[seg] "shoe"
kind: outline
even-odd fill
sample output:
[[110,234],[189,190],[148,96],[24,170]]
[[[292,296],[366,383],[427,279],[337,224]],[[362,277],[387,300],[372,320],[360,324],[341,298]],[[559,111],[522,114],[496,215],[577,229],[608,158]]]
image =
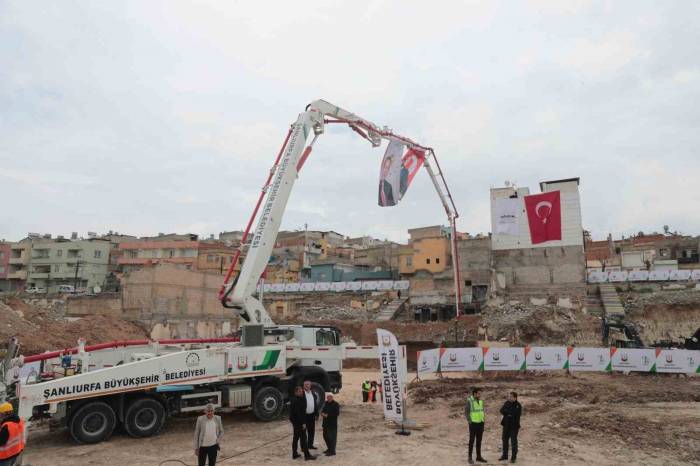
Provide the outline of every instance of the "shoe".
[[468,459],[468,464],[474,464],[474,460],[471,458]]
[[328,448],[327,450],[323,451],[323,454],[328,454],[329,452]]
[[310,456],[305,456],[305,460],[316,460],[317,457],[313,455],[308,455]]
[[510,462],[512,463],[516,463],[516,459],[517,458],[513,457]]
[[308,449],[311,450],[315,450],[318,448],[314,446],[309,446]]
[[301,457],[301,455],[297,453],[293,453],[292,457],[293,459],[297,459],[297,458]]
[[488,463],[488,461],[482,457],[478,457],[476,460],[477,462]]
[[337,454],[334,452],[330,452],[325,454],[327,455],[325,456],[334,456]]
[[508,459],[508,457],[507,456],[503,456],[499,458],[498,461],[507,461]]

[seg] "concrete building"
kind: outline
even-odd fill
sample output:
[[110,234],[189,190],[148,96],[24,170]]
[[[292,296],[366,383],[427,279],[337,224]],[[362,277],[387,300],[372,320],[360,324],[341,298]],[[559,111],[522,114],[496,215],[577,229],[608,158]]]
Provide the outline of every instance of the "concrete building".
[[25,239],[19,242],[10,243],[10,254],[8,262],[7,285],[7,291],[16,291],[25,289],[28,272],[29,256],[29,251],[30,243],[28,239]]
[[[232,246],[227,246],[222,242],[211,242],[207,241],[199,243],[196,270],[204,272],[222,274],[226,273],[232,261],[236,248]],[[240,260],[235,269],[240,270]]]
[[[495,270],[495,291],[524,298],[557,296],[574,298],[581,302],[585,293],[586,258],[584,251],[584,237],[582,225],[578,177],[569,179],[540,182],[541,192],[559,191],[561,204],[561,239],[537,244],[532,244],[524,200],[524,197],[530,195],[530,190],[526,188],[507,187],[491,189],[492,235],[491,241],[493,266]],[[498,205],[500,200],[511,200],[517,207],[511,219],[511,232],[503,233]]]
[[10,285],[9,280],[7,279],[9,271],[9,262],[11,254],[11,243],[1,240],[0,243],[0,291],[9,291]]
[[120,254],[117,262],[120,269],[124,273],[163,263],[168,263],[187,270],[196,270],[199,256],[199,242],[195,236],[194,240],[190,238],[157,240],[142,238],[136,241],[128,241],[120,243],[118,247]]
[[373,268],[349,264],[335,263],[325,263],[323,264],[312,264],[309,281],[314,282],[330,282],[368,280],[393,280],[393,274],[388,270],[373,270]]
[[86,239],[69,239],[59,236],[54,239],[49,235],[39,236],[29,236],[29,257],[27,279],[27,287],[45,288],[48,293],[57,293],[59,285],[70,285],[80,289],[92,291],[97,287],[102,288],[108,272],[109,253],[111,247],[109,241],[94,237]]

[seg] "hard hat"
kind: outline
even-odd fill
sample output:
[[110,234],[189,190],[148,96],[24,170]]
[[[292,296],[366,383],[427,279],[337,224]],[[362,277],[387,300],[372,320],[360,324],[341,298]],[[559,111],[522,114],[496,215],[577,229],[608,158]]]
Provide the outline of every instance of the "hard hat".
[[14,409],[11,403],[6,402],[1,404],[0,405],[0,414],[4,414],[13,412]]

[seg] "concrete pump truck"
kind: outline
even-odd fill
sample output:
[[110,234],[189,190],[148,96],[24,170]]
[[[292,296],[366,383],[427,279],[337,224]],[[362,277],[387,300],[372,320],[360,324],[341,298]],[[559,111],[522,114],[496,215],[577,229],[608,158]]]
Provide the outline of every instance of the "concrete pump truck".
[[[12,339],[0,365],[0,401],[12,401],[19,416],[30,422],[47,420],[51,426],[66,428],[77,443],[94,443],[107,440],[118,425],[133,437],[147,437],[159,433],[168,415],[199,410],[210,402],[222,411],[251,408],[258,419],[268,421],[279,417],[293,387],[303,380],[311,380],[316,401],[323,403],[325,391],[337,392],[342,386],[342,361],[348,358],[377,358],[377,348],[341,343],[339,330],[329,326],[275,325],[257,294],[258,282],[269,260],[292,188],[316,141],[328,123],[345,123],[377,148],[383,140],[400,141],[410,148],[419,148],[427,152],[425,166],[440,196],[453,228],[457,213],[438,165],[439,181],[428,161],[433,151],[320,99],[308,105],[292,125],[263,187],[239,248],[232,262],[219,294],[222,304],[238,316],[241,323],[241,340],[232,338],[117,342],[88,346],[81,339],[76,348],[22,357],[19,341]],[[248,248],[238,275],[232,279],[243,246]],[[258,224],[249,236],[255,218]]]

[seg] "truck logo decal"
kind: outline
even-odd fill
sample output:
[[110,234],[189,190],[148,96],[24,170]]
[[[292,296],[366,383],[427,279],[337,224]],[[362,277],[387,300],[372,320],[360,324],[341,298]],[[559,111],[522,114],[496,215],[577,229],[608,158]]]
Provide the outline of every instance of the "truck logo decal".
[[239,356],[237,362],[237,366],[239,370],[246,369],[248,366],[248,360],[247,356]]
[[195,367],[199,366],[200,360],[200,356],[196,353],[189,353],[186,358],[185,362],[188,367]]
[[275,367],[279,358],[281,350],[267,350],[262,362],[257,366],[254,361],[253,365],[253,369],[254,371],[271,369]]

